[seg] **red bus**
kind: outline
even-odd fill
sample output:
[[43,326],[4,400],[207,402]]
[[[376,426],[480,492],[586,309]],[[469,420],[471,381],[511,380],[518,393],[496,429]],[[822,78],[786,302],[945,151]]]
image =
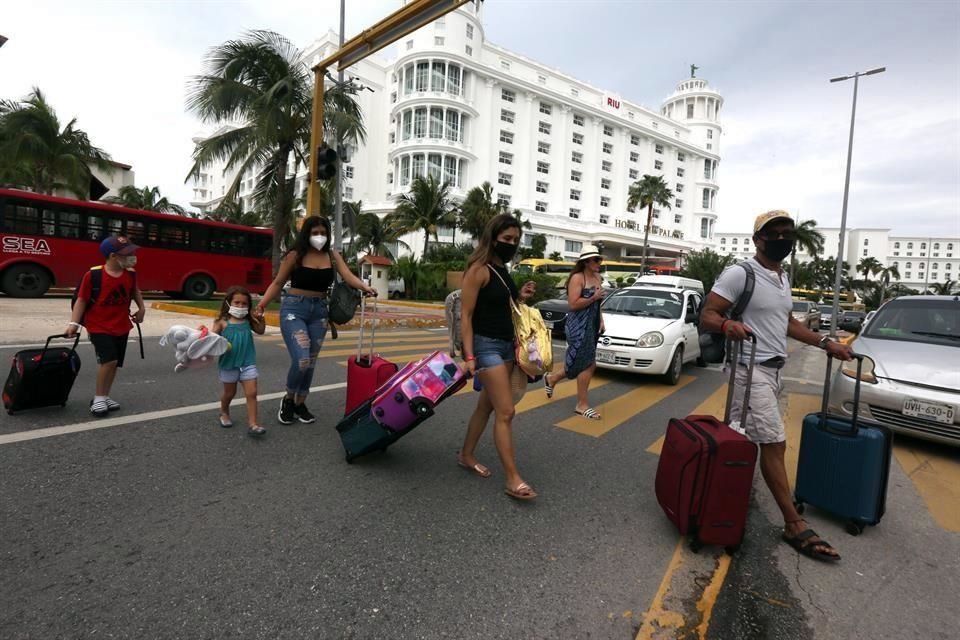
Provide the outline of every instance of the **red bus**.
[[98,250],[100,241],[111,234],[124,234],[139,246],[137,268],[139,288],[146,291],[161,291],[172,297],[204,299],[233,285],[242,285],[257,293],[263,293],[271,281],[271,230],[138,210],[107,204],[47,196],[19,190],[0,189],[0,288],[11,297],[40,297],[52,286],[74,288],[90,267],[104,261]]

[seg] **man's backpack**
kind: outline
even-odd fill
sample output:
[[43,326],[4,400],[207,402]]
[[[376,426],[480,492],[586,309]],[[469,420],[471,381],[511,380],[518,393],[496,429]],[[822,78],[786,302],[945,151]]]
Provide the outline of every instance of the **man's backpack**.
[[[103,269],[102,264],[91,268],[89,272],[91,280],[91,294],[86,306],[85,313],[97,301],[102,287]],[[70,305],[71,310],[75,307],[82,281],[82,276],[81,279],[77,284],[73,292]],[[128,270],[132,277],[133,282],[133,286],[130,292],[130,299],[131,301],[137,286],[137,278],[136,271]],[[82,325],[82,317],[80,322]]]
[[[699,339],[702,359],[708,363],[720,363],[726,361],[726,346],[727,338],[723,333],[701,332]],[[743,268],[746,274],[744,288],[734,305],[726,316],[732,320],[740,321],[744,312],[752,297],[754,291],[756,278],[753,266],[747,262],[741,262],[734,265]]]

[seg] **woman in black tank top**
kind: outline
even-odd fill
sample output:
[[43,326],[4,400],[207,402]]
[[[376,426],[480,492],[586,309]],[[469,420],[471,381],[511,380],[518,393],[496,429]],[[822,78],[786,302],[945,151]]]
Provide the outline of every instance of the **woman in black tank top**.
[[280,313],[280,328],[291,360],[286,381],[286,394],[281,403],[277,419],[284,424],[292,424],[296,419],[306,424],[316,419],[304,404],[312,382],[316,359],[326,335],[329,314],[327,295],[337,272],[348,285],[374,297],[378,292],[352,273],[335,250],[330,247],[330,223],[319,215],[304,219],[292,250],[284,257],[276,276],[255,309],[261,316],[269,303],[280,294],[283,286],[289,280],[291,286],[283,296]]
[[502,213],[492,219],[485,229],[478,246],[468,261],[461,294],[461,322],[465,372],[479,377],[482,387],[476,408],[470,418],[463,446],[458,455],[458,464],[481,477],[490,477],[490,471],[476,460],[475,449],[491,415],[495,413],[494,440],[506,477],[506,493],[515,499],[530,500],[538,495],[521,477],[516,466],[512,435],[512,423],[515,412],[511,379],[515,363],[514,334],[511,311],[511,299],[520,303],[535,294],[535,284],[530,280],[518,291],[505,265],[515,256],[522,232],[517,218]]

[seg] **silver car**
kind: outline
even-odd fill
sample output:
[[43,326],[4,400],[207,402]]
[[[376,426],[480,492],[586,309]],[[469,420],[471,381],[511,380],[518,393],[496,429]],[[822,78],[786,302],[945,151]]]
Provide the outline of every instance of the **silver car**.
[[[879,309],[852,344],[855,351],[866,356],[861,377],[860,415],[902,433],[960,447],[960,296],[907,296],[892,300]],[[856,376],[856,361],[845,362],[832,380],[830,411],[839,415],[851,415],[853,407],[854,383]]]

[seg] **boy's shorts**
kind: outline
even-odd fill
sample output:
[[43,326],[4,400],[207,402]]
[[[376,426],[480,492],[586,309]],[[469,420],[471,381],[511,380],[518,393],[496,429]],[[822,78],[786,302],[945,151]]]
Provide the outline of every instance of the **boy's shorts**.
[[256,380],[258,377],[258,371],[256,365],[250,365],[237,368],[219,369],[219,377],[220,381],[225,384],[232,384],[241,381]]
[[107,334],[95,333],[90,333],[89,338],[94,347],[98,364],[105,364],[116,361],[118,367],[122,367],[128,342],[128,334],[117,336]]

